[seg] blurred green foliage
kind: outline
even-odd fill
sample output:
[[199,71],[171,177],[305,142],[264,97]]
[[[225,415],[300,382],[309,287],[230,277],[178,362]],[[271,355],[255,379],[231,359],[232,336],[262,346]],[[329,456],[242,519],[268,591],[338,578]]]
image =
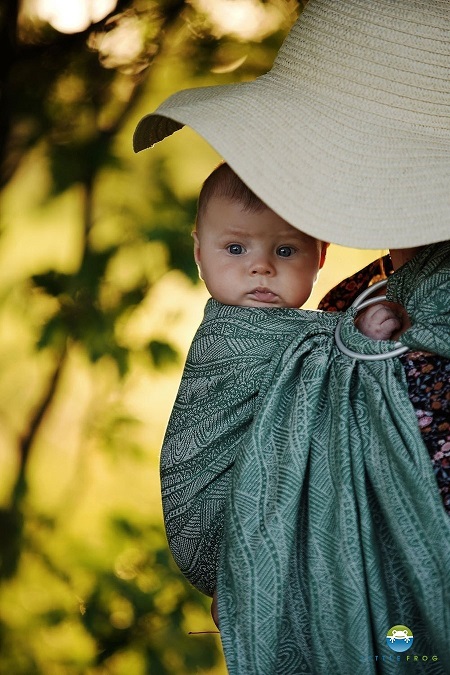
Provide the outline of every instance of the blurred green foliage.
[[0,672],[28,675],[32,673],[95,673],[110,672],[131,673],[186,674],[211,667],[217,658],[217,645],[213,636],[199,640],[190,636],[187,615],[193,606],[199,613],[207,606],[199,594],[182,581],[166,549],[160,526],[132,522],[128,516],[111,516],[107,530],[102,534],[106,541],[102,553],[73,541],[66,542],[63,553],[49,543],[64,536],[54,521],[29,513],[22,543],[21,568],[17,580],[3,590],[2,607],[2,648],[0,658]]
[[[208,600],[189,587],[173,564],[162,529],[157,479],[158,434],[143,430],[142,416],[152,415],[162,424],[157,407],[164,390],[164,373],[181,366],[176,330],[183,300],[165,313],[155,309],[171,278],[193,285],[197,279],[189,234],[194,221],[197,189],[213,163],[213,153],[205,148],[189,158],[171,155],[178,141],[135,158],[131,151],[131,134],[138,119],[176,89],[255,78],[270,67],[282,38],[293,21],[299,4],[292,0],[242,1],[250,7],[244,36],[225,23],[242,0],[185,1],[181,0],[116,0],[109,13],[67,33],[41,15],[37,0],[5,0],[0,7],[0,338],[0,453],[4,469],[0,489],[0,673],[19,675],[111,674],[116,675],[212,673],[220,659],[217,637],[189,637],[187,631],[211,628]],[[141,418],[133,412],[148,394],[150,399]],[[59,2],[60,12],[75,3]],[[146,394],[136,394],[144,381]]]

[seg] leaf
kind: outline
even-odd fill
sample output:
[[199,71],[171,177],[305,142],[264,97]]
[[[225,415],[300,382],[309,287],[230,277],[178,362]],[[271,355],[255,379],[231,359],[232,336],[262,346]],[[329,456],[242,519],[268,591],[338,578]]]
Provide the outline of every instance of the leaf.
[[148,348],[154,364],[158,368],[162,368],[168,365],[172,365],[178,362],[179,356],[175,348],[170,345],[169,343],[157,340],[153,340],[149,343]]

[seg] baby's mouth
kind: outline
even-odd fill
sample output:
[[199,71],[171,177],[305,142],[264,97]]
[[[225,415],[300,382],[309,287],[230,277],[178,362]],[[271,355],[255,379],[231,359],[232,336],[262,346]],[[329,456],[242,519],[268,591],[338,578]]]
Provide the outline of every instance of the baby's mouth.
[[250,296],[256,300],[261,302],[265,302],[269,303],[274,302],[278,299],[278,295],[269,289],[265,287],[257,287],[250,292]]

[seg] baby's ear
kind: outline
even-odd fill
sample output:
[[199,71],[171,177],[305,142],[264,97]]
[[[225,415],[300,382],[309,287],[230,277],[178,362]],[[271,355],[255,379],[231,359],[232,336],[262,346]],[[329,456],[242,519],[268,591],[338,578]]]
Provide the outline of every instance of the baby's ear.
[[200,253],[200,244],[197,232],[195,230],[192,232],[192,236],[194,240],[194,259],[199,271],[199,275],[201,279],[203,279],[201,266]]
[[319,268],[320,270],[323,266],[325,262],[328,246],[329,248],[329,242],[322,242],[321,245],[321,251],[319,264]]
[[196,231],[194,229],[191,234],[194,240],[194,258],[197,265],[201,264],[200,263],[200,245],[198,236]]

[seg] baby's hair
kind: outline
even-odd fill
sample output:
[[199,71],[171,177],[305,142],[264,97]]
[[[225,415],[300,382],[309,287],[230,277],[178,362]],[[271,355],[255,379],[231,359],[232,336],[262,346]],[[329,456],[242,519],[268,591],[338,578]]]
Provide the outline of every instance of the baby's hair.
[[233,202],[241,204],[243,210],[253,213],[258,213],[268,208],[266,204],[250,190],[247,186],[237,175],[227,163],[221,163],[218,167],[217,166],[204,182],[199,195],[197,213],[197,228],[205,213],[208,203],[213,196],[228,199]]

